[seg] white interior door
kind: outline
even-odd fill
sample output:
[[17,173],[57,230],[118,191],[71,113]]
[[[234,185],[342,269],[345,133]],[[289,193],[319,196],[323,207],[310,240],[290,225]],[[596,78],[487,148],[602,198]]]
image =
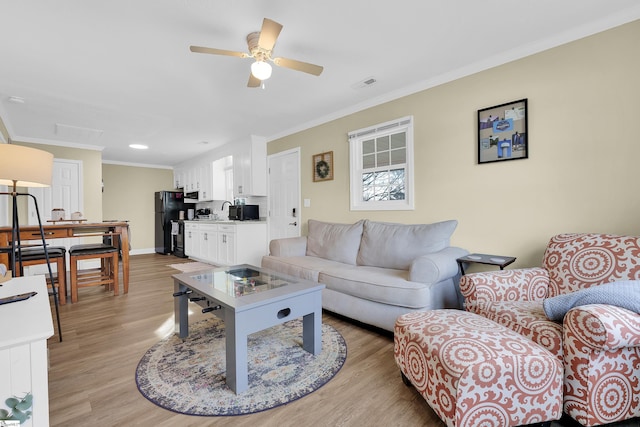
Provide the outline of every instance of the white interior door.
[[[80,161],[61,159],[54,159],[52,183],[51,187],[39,188],[32,188],[28,191],[35,196],[37,200],[41,218],[44,223],[51,218],[51,211],[55,208],[62,208],[65,212],[65,218],[70,218],[72,213],[78,211],[82,212],[83,203],[82,192],[82,162]],[[28,220],[30,225],[37,225],[38,223],[35,208],[31,202],[29,204],[29,216]]]
[[[82,212],[83,203],[82,190],[82,162],[74,160],[54,159],[52,182],[51,187],[37,188],[30,188],[29,192],[34,195],[37,201],[41,220],[44,226],[51,217],[51,211],[55,208],[61,208],[65,210],[65,218],[69,219],[72,213],[77,211]],[[39,225],[34,204],[31,198],[29,198],[28,221],[30,225]],[[78,243],[77,239],[57,239],[48,243],[50,245],[69,247],[73,244]],[[25,274],[42,274],[47,272],[46,265],[36,265],[26,269]],[[55,269],[55,264],[51,267]]]
[[268,218],[269,224],[269,240],[280,238],[300,236],[301,223],[300,210],[300,149],[296,148],[268,156],[269,176],[268,180],[269,188],[269,214]]

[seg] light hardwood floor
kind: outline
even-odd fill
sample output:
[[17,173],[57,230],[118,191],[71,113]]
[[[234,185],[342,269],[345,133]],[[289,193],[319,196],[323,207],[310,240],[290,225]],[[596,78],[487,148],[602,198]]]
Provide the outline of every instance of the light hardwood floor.
[[[113,297],[100,287],[79,289],[79,302],[60,307],[64,341],[59,343],[57,335],[48,340],[49,356],[50,426],[78,427],[85,426],[384,426],[444,426],[416,391],[403,384],[393,358],[393,339],[390,334],[367,329],[327,313],[323,317],[324,322],[333,325],[346,339],[348,353],[345,365],[333,379],[319,390],[289,404],[260,413],[233,417],[195,417],[173,413],[151,403],[138,392],[135,381],[135,368],[146,350],[173,331],[173,282],[170,276],[178,272],[166,265],[186,261],[175,257],[154,254],[131,256],[131,278],[129,294]],[[194,318],[205,316],[195,310]]]

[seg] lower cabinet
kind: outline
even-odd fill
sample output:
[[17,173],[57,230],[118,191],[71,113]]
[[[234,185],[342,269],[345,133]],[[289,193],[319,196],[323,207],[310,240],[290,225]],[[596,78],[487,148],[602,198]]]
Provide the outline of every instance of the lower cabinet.
[[262,257],[267,254],[267,227],[266,222],[217,223],[187,222],[185,224],[185,254],[191,258],[214,264],[221,265],[247,264],[260,266]]
[[209,224],[204,224],[199,226],[200,230],[200,258],[207,260],[214,260],[218,259],[218,234],[217,225]]
[[199,229],[198,224],[191,222],[185,222],[184,233],[184,247],[185,255],[193,257],[200,257],[200,240]]
[[236,245],[236,225],[219,225],[218,234],[218,263],[220,264],[229,265],[238,264],[237,260]]

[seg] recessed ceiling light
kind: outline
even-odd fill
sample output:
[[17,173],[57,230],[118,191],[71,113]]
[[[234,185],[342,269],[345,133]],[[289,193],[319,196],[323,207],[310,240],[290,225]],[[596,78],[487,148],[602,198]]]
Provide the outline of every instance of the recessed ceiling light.
[[130,144],[129,147],[134,149],[143,150],[150,148],[146,145],[140,144]]

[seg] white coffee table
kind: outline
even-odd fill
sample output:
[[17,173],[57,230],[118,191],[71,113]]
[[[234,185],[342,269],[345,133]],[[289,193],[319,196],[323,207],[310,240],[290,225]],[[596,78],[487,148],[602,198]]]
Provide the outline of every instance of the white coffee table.
[[182,338],[189,336],[188,323],[188,301],[196,303],[202,307],[203,312],[210,312],[225,322],[226,355],[226,383],[237,395],[248,388],[247,344],[248,335],[299,317],[303,317],[303,349],[317,356],[322,350],[322,301],[321,292],[324,285],[288,276],[265,269],[246,264],[173,275],[174,281],[174,295],[175,331]]

